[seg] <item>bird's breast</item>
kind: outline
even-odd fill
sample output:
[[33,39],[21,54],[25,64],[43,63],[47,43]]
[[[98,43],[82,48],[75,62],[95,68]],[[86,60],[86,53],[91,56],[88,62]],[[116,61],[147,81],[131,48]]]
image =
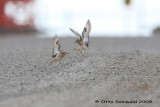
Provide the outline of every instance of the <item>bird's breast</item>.
[[78,43],[81,47],[85,45],[83,41],[81,41]]

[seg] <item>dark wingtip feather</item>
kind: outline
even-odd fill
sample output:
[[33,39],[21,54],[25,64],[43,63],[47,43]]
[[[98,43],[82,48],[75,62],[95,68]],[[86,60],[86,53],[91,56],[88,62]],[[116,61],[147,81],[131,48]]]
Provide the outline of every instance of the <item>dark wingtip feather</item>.
[[56,57],[56,55],[52,55],[52,58]]
[[88,47],[89,47],[89,45],[86,41],[85,45]]

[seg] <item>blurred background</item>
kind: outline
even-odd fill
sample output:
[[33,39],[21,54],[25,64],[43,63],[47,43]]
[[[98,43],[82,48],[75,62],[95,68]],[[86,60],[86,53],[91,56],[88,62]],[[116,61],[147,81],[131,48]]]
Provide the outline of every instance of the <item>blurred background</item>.
[[148,37],[154,35],[160,35],[160,0],[76,0],[35,0],[0,0],[0,31],[1,35],[5,33],[36,33],[40,34],[46,37],[52,36],[56,33],[60,36],[74,36],[68,28],[72,28],[81,33],[85,24],[88,19],[90,19],[92,26],[91,36],[98,36],[121,37],[132,37],[143,36]]

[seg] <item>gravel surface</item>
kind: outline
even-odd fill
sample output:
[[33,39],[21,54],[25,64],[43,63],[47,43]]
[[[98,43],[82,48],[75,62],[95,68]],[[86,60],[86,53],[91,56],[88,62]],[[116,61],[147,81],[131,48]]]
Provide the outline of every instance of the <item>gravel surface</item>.
[[[50,61],[52,61],[51,55],[52,51],[52,47],[51,38],[38,38],[34,36],[8,36],[6,37],[0,37],[0,107],[70,107],[106,107],[110,106],[114,107],[118,106],[119,107],[159,107],[160,103],[160,37],[155,37],[145,38],[141,37],[137,38],[91,38],[91,43],[84,56],[80,56],[74,52],[73,47],[78,47],[74,43],[77,38],[60,38],[60,42],[63,50],[71,53],[64,57],[62,61],[65,66],[62,66],[56,61],[53,66],[49,66]],[[128,104],[126,101],[133,101]],[[96,99],[98,103],[95,103]],[[125,103],[121,102],[125,100]],[[143,101],[140,104],[139,101]]]

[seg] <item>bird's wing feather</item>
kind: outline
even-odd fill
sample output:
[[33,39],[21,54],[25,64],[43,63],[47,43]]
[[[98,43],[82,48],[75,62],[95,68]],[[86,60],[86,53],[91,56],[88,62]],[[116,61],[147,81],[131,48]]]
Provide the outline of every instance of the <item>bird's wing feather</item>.
[[87,32],[89,37],[91,30],[91,24],[89,19],[86,24]]
[[90,20],[88,20],[83,30],[82,34],[83,42],[88,44],[89,42],[89,37],[91,30],[91,25]]
[[76,31],[70,28],[69,28],[74,34],[80,37],[80,39],[82,39],[80,34]]
[[60,54],[60,46],[59,41],[57,36],[54,36],[52,40],[53,50],[52,55],[55,55]]
[[57,35],[55,35],[52,40],[52,45],[54,49],[56,45],[56,44],[58,40],[58,39]]

